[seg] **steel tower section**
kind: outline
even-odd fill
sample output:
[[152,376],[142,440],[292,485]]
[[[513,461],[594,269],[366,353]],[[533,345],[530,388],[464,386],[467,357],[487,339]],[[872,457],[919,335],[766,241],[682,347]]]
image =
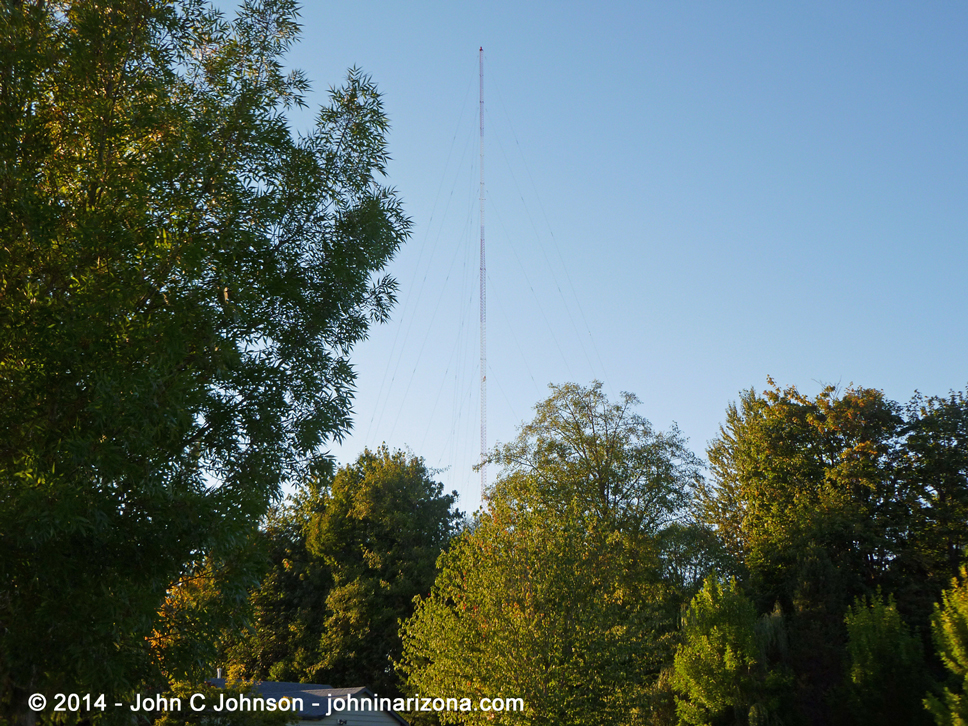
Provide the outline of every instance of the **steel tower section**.
[[486,273],[484,205],[485,201],[484,170],[484,80],[483,47],[479,49],[479,74],[480,112],[479,116],[480,134],[480,250],[480,370],[481,380],[480,403],[481,411],[480,452],[481,496],[483,501],[486,485],[486,459],[487,455],[486,432]]

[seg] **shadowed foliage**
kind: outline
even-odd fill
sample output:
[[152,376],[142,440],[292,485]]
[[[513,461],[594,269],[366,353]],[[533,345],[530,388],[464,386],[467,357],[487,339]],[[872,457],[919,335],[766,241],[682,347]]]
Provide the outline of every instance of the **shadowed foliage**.
[[208,632],[196,632],[200,653],[160,648],[167,639],[151,639],[165,595],[208,565],[233,559],[285,482],[308,476],[322,461],[326,442],[347,431],[354,377],[347,355],[373,322],[384,320],[394,300],[394,280],[374,277],[408,235],[409,223],[392,191],[381,186],[387,124],[374,85],[356,70],[332,96],[309,135],[294,137],[284,115],[309,86],[301,73],[283,71],[283,55],[299,35],[294,1],[246,2],[232,23],[197,0],[79,0],[67,3],[7,2],[0,13],[0,422],[0,708],[27,716],[22,699],[30,692],[109,692],[118,698],[166,673],[196,674]]

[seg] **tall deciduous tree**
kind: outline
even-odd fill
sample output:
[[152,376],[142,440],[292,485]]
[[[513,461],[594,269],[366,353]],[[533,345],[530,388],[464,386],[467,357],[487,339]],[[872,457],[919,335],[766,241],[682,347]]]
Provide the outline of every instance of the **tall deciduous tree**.
[[118,698],[153,672],[147,643],[166,591],[208,553],[221,558],[242,540],[286,481],[306,475],[318,461],[326,441],[347,431],[354,375],[347,356],[372,322],[384,320],[395,296],[392,278],[373,279],[408,234],[408,223],[393,192],[378,183],[386,163],[386,122],[374,84],[356,70],[321,110],[316,127],[306,136],[293,137],[284,114],[308,88],[302,73],[283,73],[282,57],[299,32],[294,0],[250,0],[231,23],[199,0],[79,0],[60,4],[27,0],[3,6],[0,51],[0,451],[0,705],[18,713],[28,692],[110,692]]
[[798,677],[800,710],[816,723],[831,720],[831,695],[842,684],[845,640],[844,615],[855,597],[866,594],[883,581],[900,544],[898,524],[907,504],[893,469],[896,431],[901,422],[898,407],[872,389],[850,389],[840,394],[831,386],[812,399],[793,388],[772,387],[761,396],[749,390],[727,413],[727,421],[708,451],[714,480],[700,491],[701,508],[708,524],[717,529],[750,574],[748,588],[760,612],[770,611],[777,602],[790,619],[791,660]]
[[[727,411],[727,421],[709,450],[713,480],[700,486],[700,508],[704,522],[714,529],[746,569],[747,590],[762,613],[780,602],[789,624],[792,666],[796,671],[800,714],[812,723],[829,723],[839,711],[832,706],[844,680],[849,635],[844,618],[855,599],[873,596],[879,588],[895,600],[897,613],[920,635],[925,635],[932,608],[946,580],[956,573],[968,541],[968,521],[964,516],[968,493],[968,409],[961,393],[944,398],[916,398],[906,408],[886,399],[880,391],[854,387],[840,393],[830,386],[811,398],[792,388],[782,389],[773,385],[761,395],[749,390]],[[859,634],[876,631],[888,621],[871,620],[855,607],[849,619]],[[864,700],[856,689],[852,698]]]
[[[840,395],[830,386],[812,399],[791,388],[772,387],[761,396],[749,391],[744,393],[739,406],[729,406],[726,423],[708,450],[714,482],[701,488],[700,498],[704,519],[716,529],[747,568],[767,582],[774,599],[783,595],[797,557],[816,551],[855,581],[848,585],[854,591],[881,575],[892,555],[892,523],[897,520],[898,492],[893,470],[894,437],[901,422],[898,408],[875,389],[851,389]],[[849,596],[837,618],[852,600]]]
[[242,638],[229,652],[238,674],[252,677],[346,685],[365,685],[386,697],[400,692],[392,666],[403,651],[398,633],[400,621],[412,616],[414,597],[429,595],[436,573],[436,561],[458,527],[462,516],[454,507],[457,493],[445,494],[421,459],[382,447],[375,451],[365,450],[354,463],[340,468],[336,475],[317,482],[281,517],[276,519],[269,533],[276,539],[274,565],[254,599],[256,620],[253,632]]
[[[618,404],[609,403],[598,382],[587,389],[576,385],[552,386],[552,396],[537,406],[534,420],[522,428],[517,440],[494,451],[491,460],[503,468],[476,522],[443,557],[433,593],[419,602],[415,615],[404,626],[404,656],[400,666],[414,691],[457,697],[517,697],[526,701],[525,713],[501,715],[507,722],[541,724],[643,723],[649,718],[651,690],[663,661],[671,655],[670,635],[679,603],[676,588],[665,581],[660,534],[682,515],[698,474],[698,463],[676,431],[660,434],[632,410],[637,399],[626,393]],[[441,714],[441,719],[468,723],[489,723],[489,713]]]
[[906,603],[909,611],[918,613],[919,626],[930,617],[934,603],[940,600],[942,591],[959,572],[968,551],[968,402],[964,393],[958,392],[945,397],[915,396],[904,409],[905,422],[899,433],[901,440],[897,456],[898,479],[904,483],[909,514],[906,518],[906,546],[900,549],[893,567],[891,587],[900,603]]

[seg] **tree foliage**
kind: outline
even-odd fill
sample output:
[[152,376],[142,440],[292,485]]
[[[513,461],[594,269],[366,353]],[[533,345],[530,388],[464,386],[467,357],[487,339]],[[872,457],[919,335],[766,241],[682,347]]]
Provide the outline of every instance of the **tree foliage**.
[[961,726],[968,723],[968,570],[962,568],[960,576],[952,581],[949,588],[943,592],[942,601],[936,605],[932,625],[932,634],[937,651],[948,673],[950,684],[939,694],[929,694],[924,703],[939,726]]
[[783,723],[782,715],[790,706],[785,700],[789,694],[791,677],[783,661],[786,655],[787,645],[782,615],[779,611],[759,617],[751,601],[742,594],[735,579],[725,586],[713,575],[707,579],[702,589],[692,600],[682,620],[682,642],[676,653],[671,683],[678,694],[676,700],[680,723],[701,726],[709,724],[736,724],[740,726],[752,726]]
[[400,692],[391,664],[402,654],[398,623],[412,614],[414,597],[429,595],[436,573],[436,560],[458,528],[462,515],[454,508],[456,493],[444,494],[441,485],[433,479],[422,459],[384,448],[363,452],[356,461],[304,491],[294,505],[276,520],[269,533],[275,540],[274,565],[254,599],[256,618],[254,632],[241,640],[229,653],[238,674],[253,678],[367,686],[384,697]]
[[968,402],[964,393],[954,392],[945,397],[915,396],[904,409],[905,423],[900,432],[902,442],[898,454],[898,477],[909,491],[904,501],[910,508],[904,524],[907,529],[907,546],[900,549],[895,567],[896,575],[891,584],[899,598],[912,601],[925,620],[941,597],[941,593],[959,573],[968,551]]
[[[597,383],[587,389],[574,385],[552,386],[552,396],[537,406],[535,420],[523,427],[516,441],[494,450],[491,459],[503,468],[474,524],[441,559],[441,569],[431,595],[419,601],[415,615],[404,624],[404,656],[400,666],[413,691],[451,696],[524,698],[528,710],[523,714],[503,714],[509,722],[546,724],[646,723],[649,717],[651,689],[673,646],[670,639],[678,603],[675,590],[663,581],[658,535],[681,514],[697,474],[697,464],[677,432],[658,434],[631,409],[638,401],[626,393],[619,404],[609,403]],[[440,714],[443,721],[460,718],[467,723],[486,723],[488,713]]]
[[282,71],[282,57],[299,34],[292,0],[246,1],[232,23],[198,0],[78,0],[70,3],[8,2],[3,9],[0,65],[0,430],[0,701],[15,711],[24,692],[111,691],[119,696],[154,672],[148,641],[168,587],[197,569],[207,553],[222,559],[242,542],[283,483],[304,476],[317,465],[326,441],[347,431],[354,375],[347,356],[372,322],[385,319],[395,295],[392,279],[371,280],[407,236],[409,224],[392,192],[378,183],[386,162],[386,122],[374,84],[356,70],[331,97],[310,134],[294,138],[284,115],[309,86],[302,74]]
[[877,725],[929,723],[928,715],[922,704],[929,682],[920,639],[910,631],[898,612],[892,596],[885,600],[879,593],[873,599],[857,599],[845,617],[848,634],[847,651],[848,661],[846,687],[847,704],[857,722]]
[[535,513],[544,511],[550,518],[574,506],[581,516],[615,530],[653,534],[682,515],[698,478],[699,462],[685,447],[685,440],[674,426],[668,434],[653,431],[650,423],[632,409],[641,402],[632,394],[623,393],[618,403],[608,402],[599,381],[587,388],[571,384],[550,387],[553,395],[537,405],[535,419],[523,426],[514,442],[495,448],[488,460],[503,468],[493,496]]
[[830,386],[812,400],[792,387],[784,390],[774,386],[761,397],[750,390],[743,394],[739,407],[730,405],[726,423],[708,450],[714,483],[701,489],[700,497],[705,520],[715,528],[749,570],[767,580],[774,597],[785,595],[796,558],[806,552],[817,554],[856,581],[844,585],[853,592],[882,573],[891,554],[891,527],[898,504],[897,486],[890,473],[893,437],[900,422],[897,406],[872,389],[850,389],[840,395]]
[[[968,414],[963,394],[928,398],[918,396],[906,407],[887,400],[880,391],[853,387],[841,392],[830,386],[811,399],[793,387],[782,389],[773,385],[761,395],[749,390],[727,412],[727,420],[708,450],[713,479],[701,485],[699,494],[701,519],[717,533],[745,571],[745,586],[760,613],[780,603],[788,625],[791,665],[797,677],[798,711],[809,723],[832,723],[842,712],[836,705],[846,681],[853,704],[876,700],[873,682],[882,676],[863,676],[879,656],[861,654],[864,648],[899,649],[893,657],[915,657],[906,650],[910,643],[900,635],[902,619],[913,628],[913,637],[925,636],[933,604],[940,596],[943,583],[956,573],[968,543],[968,522],[964,515],[968,492]],[[873,605],[871,613],[857,609],[856,598],[880,598],[879,591],[892,598],[897,610]],[[888,721],[921,716],[897,705],[880,711]],[[916,696],[898,686],[890,696],[914,704]],[[931,680],[927,666],[918,677],[919,689]],[[902,685],[915,688],[911,677]]]

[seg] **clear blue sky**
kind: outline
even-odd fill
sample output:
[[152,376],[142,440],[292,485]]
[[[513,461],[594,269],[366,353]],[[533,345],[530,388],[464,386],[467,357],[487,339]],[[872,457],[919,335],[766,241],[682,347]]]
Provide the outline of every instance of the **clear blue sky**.
[[289,58],[314,81],[314,105],[356,65],[377,80],[391,121],[389,183],[397,188],[414,223],[414,235],[388,269],[400,282],[400,301],[391,320],[354,351],[358,383],[354,434],[332,452],[345,463],[367,446],[407,447],[425,459],[468,511],[478,506],[479,478],[471,469],[478,456],[478,46],[485,50],[485,157],[488,264],[488,441],[508,441],[552,383],[603,381],[610,395],[630,390],[644,401],[639,411],[662,430],[676,422],[700,456],[742,388],[765,388],[767,376],[814,394],[823,382],[875,387],[895,400],[965,388],[968,381],[968,291],[968,3],[904,3],[576,3],[574,2],[310,2],[303,7],[304,39]]

